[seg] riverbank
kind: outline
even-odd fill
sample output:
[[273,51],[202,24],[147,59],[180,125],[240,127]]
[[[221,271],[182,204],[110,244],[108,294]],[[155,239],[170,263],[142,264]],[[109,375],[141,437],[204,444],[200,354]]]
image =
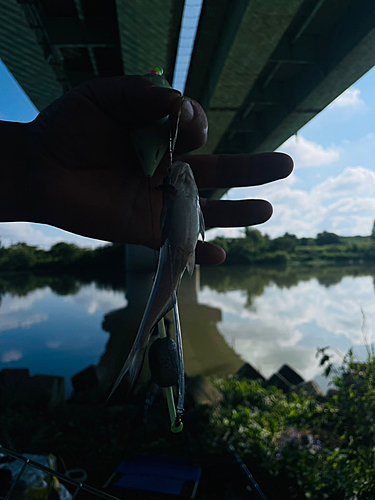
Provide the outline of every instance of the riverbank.
[[[246,228],[244,237],[234,238],[227,238],[219,237],[211,241],[220,246],[226,251],[227,257],[223,264],[224,266],[237,265],[263,267],[274,267],[297,266],[314,267],[340,265],[340,266],[371,264],[375,261],[375,239],[371,236],[342,237],[325,231],[318,234],[316,238],[299,238],[292,234],[287,233],[283,236],[272,239],[268,235],[264,235],[258,230]],[[48,251],[22,242],[8,247],[0,247],[0,272],[22,271],[79,272],[100,269],[107,270],[116,269],[120,274],[125,272],[125,256],[124,245],[116,243],[104,245],[95,249],[82,248],[70,243],[61,242],[54,245]]]
[[216,238],[212,242],[224,248],[227,254],[227,258],[223,265],[281,266],[292,265],[314,266],[331,265],[355,265],[372,263],[375,259],[375,240],[370,236],[341,237],[333,233],[324,232],[318,234],[316,238],[299,238],[292,234],[286,233],[284,236],[272,239],[257,230],[246,228],[244,237],[238,238]]
[[245,496],[246,482],[239,469],[234,469],[227,445],[232,445],[244,461],[268,499],[297,498],[349,500],[355,491],[357,500],[367,500],[372,498],[375,482],[375,473],[371,465],[373,457],[374,428],[369,424],[373,416],[372,380],[375,372],[375,364],[370,352],[367,361],[358,361],[349,353],[339,368],[330,365],[330,353],[323,349],[320,353],[322,367],[334,382],[336,393],[330,397],[306,395],[302,392],[283,393],[274,387],[264,387],[258,381],[231,377],[224,379],[212,379],[212,384],[221,394],[220,401],[210,405],[198,403],[187,393],[184,431],[180,434],[171,433],[166,401],[160,392],[146,414],[144,410],[147,392],[146,387],[123,406],[106,407],[92,390],[74,396],[66,403],[56,406],[49,406],[41,399],[28,406],[13,404],[8,397],[0,406],[0,436],[5,446],[18,452],[37,453],[54,453],[60,463],[69,468],[84,468],[88,474],[87,484],[100,488],[122,460],[131,458],[133,454],[144,453],[150,455],[188,458],[193,466],[202,468],[202,479],[197,492],[197,499],[224,499]]
[[0,272],[36,271],[53,273],[64,272],[99,272],[98,270],[104,269],[107,271],[113,270],[124,275],[125,269],[125,256],[124,245],[116,243],[104,245],[95,249],[82,248],[70,243],[61,242],[52,246],[48,251],[34,246],[30,246],[25,243],[18,243],[5,248],[0,245]]

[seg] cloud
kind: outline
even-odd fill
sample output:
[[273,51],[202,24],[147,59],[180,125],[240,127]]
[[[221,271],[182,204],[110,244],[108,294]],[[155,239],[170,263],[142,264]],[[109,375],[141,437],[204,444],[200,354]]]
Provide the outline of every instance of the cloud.
[[47,286],[42,289],[38,289],[34,291],[30,292],[24,296],[17,297],[17,300],[14,300],[14,298],[11,294],[7,294],[2,298],[1,309],[0,322],[3,315],[8,314],[15,314],[15,315],[21,311],[25,311],[29,310],[33,308],[36,302],[39,302],[51,294],[50,290]]
[[23,358],[23,354],[18,350],[9,350],[3,354],[1,359],[3,363],[7,363],[15,361],[18,361]]
[[330,165],[338,161],[340,157],[340,150],[335,146],[331,146],[330,148],[326,148],[312,141],[307,140],[301,135],[294,135],[283,144],[278,150],[286,153],[292,156],[296,168],[315,167]]
[[63,241],[63,237],[53,237],[47,236],[39,229],[38,229],[28,222],[14,222],[10,223],[0,223],[0,235],[2,246],[8,246],[13,243],[21,242],[25,242],[31,245],[49,247],[58,242]]
[[32,325],[40,323],[48,320],[48,314],[39,313],[38,314],[22,315],[22,317],[17,317],[10,315],[2,315],[0,321],[0,333],[21,328],[30,328]]
[[96,288],[94,284],[90,284],[81,288],[79,292],[75,295],[68,296],[64,297],[64,301],[74,303],[82,307],[90,315],[94,314],[98,311],[103,312],[107,312],[111,310],[122,308],[127,306],[128,302],[123,293],[111,290],[101,290]]
[[329,108],[357,108],[355,109],[361,108],[365,105],[364,101],[360,98],[361,91],[357,88],[350,88],[333,101]]
[[214,228],[212,229],[206,230],[205,240],[209,241],[222,236],[228,238],[236,238],[242,236],[243,236],[244,232],[243,228]]
[[[273,215],[269,221],[257,227],[263,232],[275,237],[282,235],[287,231],[300,237],[307,236],[315,237],[317,233],[325,230],[348,236],[371,234],[372,227],[375,216],[375,171],[359,166],[346,168],[338,175],[329,177],[308,191],[300,188],[298,182],[293,185],[282,182],[251,188],[241,188],[230,191],[228,198],[235,199],[260,198],[269,200],[273,206]],[[215,229],[216,234],[226,235],[226,229]],[[211,239],[214,232],[209,232],[206,239]],[[243,229],[237,229],[238,236],[243,233]]]
[[48,341],[46,342],[46,346],[50,349],[57,349],[61,346],[63,342],[62,341],[54,340],[52,341]]
[[355,167],[348,167],[336,177],[331,176],[315,187],[311,192],[312,196],[315,196],[320,199],[340,198],[341,200],[345,197],[349,197],[353,199],[353,195],[359,198],[365,196],[371,197],[375,195],[375,172],[366,168],[359,166]]
[[[41,247],[48,249],[53,245],[59,242],[63,241],[76,244],[76,245],[87,248],[94,248],[105,245],[108,242],[84,237],[55,228],[41,224],[26,222],[12,222],[10,223],[0,223],[0,238],[2,246],[7,246],[19,242],[25,242],[30,245]],[[55,233],[52,237],[44,232]]]
[[33,291],[24,296],[15,298],[7,293],[3,298],[2,296],[0,315],[0,333],[20,328],[30,328],[32,325],[47,321],[48,319],[48,314],[44,313],[32,312],[35,305],[51,293],[48,287]]
[[[293,286],[281,288],[272,283],[267,286],[261,296],[253,298],[251,309],[246,307],[247,297],[243,290],[228,291],[224,293],[213,290],[206,286],[199,292],[199,302],[220,309],[224,318],[218,325],[219,330],[226,340],[242,358],[261,370],[266,377],[277,371],[285,361],[299,371],[306,380],[317,377],[322,371],[315,356],[317,347],[330,346],[345,354],[350,346],[361,347],[363,340],[361,307],[366,315],[367,331],[372,332],[375,328],[375,314],[373,306],[374,283],[371,276],[356,278],[347,276],[338,283],[327,287],[321,286],[316,278],[300,282]],[[369,342],[375,339],[370,337]]]

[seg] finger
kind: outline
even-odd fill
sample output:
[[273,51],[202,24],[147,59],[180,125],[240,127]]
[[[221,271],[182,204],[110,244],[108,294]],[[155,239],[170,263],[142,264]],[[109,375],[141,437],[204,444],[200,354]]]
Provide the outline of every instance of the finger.
[[242,227],[260,224],[266,222],[272,215],[272,205],[268,202],[264,200],[256,200],[227,201],[209,200],[201,197],[200,202],[203,211],[206,227],[210,228],[215,227]]
[[182,154],[197,149],[205,144],[207,140],[208,123],[206,115],[202,107],[194,100],[184,97],[182,100],[182,105],[176,149],[176,153]]
[[196,258],[196,263],[203,265],[218,265],[222,263],[226,258],[226,254],[224,250],[220,246],[207,242],[198,241],[195,254]]
[[183,160],[188,162],[193,170],[196,181],[200,189],[211,188],[222,188],[239,187],[259,185],[287,177],[293,171],[293,160],[287,155],[283,153],[262,153],[254,155],[198,155],[184,156]]
[[95,103],[102,111],[121,123],[133,125],[156,120],[169,115],[176,103],[181,100],[181,95],[179,91],[172,89],[158,87],[145,77],[136,75],[134,76],[123,76],[107,78],[100,78],[86,82],[75,89]]
[[174,116],[181,107],[181,112],[176,149],[180,154],[189,152],[200,147],[206,142],[208,129],[207,118],[201,106],[195,101],[185,97],[182,99],[179,91],[172,89],[158,87],[145,77],[137,75],[133,76],[123,76],[107,78],[99,78],[85,83],[75,89],[93,102],[104,112],[117,121],[133,126],[156,120],[171,114]]

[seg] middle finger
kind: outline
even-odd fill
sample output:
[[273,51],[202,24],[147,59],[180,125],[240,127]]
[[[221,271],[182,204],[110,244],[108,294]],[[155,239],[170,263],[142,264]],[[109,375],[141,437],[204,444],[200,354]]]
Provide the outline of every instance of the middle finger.
[[263,153],[252,155],[232,155],[228,154],[216,155],[186,155],[181,158],[191,165],[199,189],[226,188],[251,186],[264,184],[270,182],[287,177],[291,172],[293,168],[293,160],[287,155],[283,153]]
[[199,199],[204,216],[206,228],[219,227],[242,227],[260,224],[265,222],[271,217],[273,209],[271,204],[264,200],[253,199],[253,200],[230,201],[210,200],[203,198]]

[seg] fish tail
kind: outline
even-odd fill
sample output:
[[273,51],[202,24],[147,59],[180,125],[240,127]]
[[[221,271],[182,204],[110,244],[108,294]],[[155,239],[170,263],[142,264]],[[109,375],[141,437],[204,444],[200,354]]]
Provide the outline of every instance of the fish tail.
[[109,395],[107,401],[108,402],[120,384],[123,378],[127,375],[128,377],[128,389],[127,393],[129,394],[137,380],[143,365],[144,360],[146,351],[146,348],[138,345],[137,347],[133,347]]

